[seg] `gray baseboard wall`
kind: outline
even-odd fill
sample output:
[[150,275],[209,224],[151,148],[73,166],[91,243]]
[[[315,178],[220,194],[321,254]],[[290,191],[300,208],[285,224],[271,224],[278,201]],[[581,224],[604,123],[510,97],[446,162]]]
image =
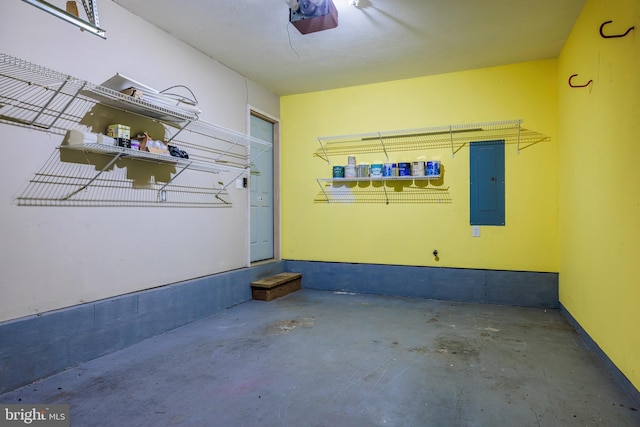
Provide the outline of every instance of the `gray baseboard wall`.
[[603,365],[603,367],[608,373],[614,382],[620,385],[631,398],[634,402],[636,406],[640,408],[640,392],[618,368],[613,362],[590,336],[565,307],[561,305],[561,311],[567,319],[571,326],[575,329],[582,339],[588,349],[593,352]]
[[224,309],[251,300],[250,283],[255,280],[283,272],[286,266],[282,260],[177,283],[139,292],[0,323],[0,394],[15,389],[82,363],[129,346],[146,339],[206,317]]
[[558,273],[464,269],[437,267],[426,267],[302,261],[286,260],[286,271],[303,273],[303,288],[323,290],[435,299],[453,301],[547,308],[559,308],[558,281]]

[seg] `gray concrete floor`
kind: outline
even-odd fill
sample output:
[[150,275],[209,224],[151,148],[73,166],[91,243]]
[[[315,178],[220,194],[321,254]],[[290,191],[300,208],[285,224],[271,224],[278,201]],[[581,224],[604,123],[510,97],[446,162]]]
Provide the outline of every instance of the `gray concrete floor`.
[[327,292],[302,290],[271,302],[251,301],[1,396],[1,403],[69,404],[72,426],[489,426],[640,426],[640,415],[629,396],[614,384],[593,354],[589,352],[559,311]]

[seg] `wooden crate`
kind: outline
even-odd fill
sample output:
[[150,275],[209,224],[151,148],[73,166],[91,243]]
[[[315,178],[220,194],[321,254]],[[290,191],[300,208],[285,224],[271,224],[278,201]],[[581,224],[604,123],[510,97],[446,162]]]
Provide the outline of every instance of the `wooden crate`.
[[252,298],[256,300],[270,301],[274,299],[288,294],[297,290],[301,289],[302,274],[298,273],[282,273],[277,275],[262,279],[251,283],[252,294]]

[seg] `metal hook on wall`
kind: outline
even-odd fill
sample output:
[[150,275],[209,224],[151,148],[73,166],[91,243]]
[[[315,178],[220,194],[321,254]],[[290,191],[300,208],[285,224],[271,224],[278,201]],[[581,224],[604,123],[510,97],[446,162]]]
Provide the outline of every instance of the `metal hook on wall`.
[[578,74],[574,74],[570,76],[568,82],[570,87],[575,88],[581,88],[586,87],[593,83],[593,80],[589,80],[586,84],[580,85],[576,85],[572,83],[572,79],[577,76],[578,76]]
[[603,23],[600,27],[600,33],[601,37],[606,38],[619,38],[627,36],[629,32],[635,29],[635,26],[630,27],[624,34],[608,35],[604,34],[603,32],[603,28],[608,24],[614,22],[610,20]]

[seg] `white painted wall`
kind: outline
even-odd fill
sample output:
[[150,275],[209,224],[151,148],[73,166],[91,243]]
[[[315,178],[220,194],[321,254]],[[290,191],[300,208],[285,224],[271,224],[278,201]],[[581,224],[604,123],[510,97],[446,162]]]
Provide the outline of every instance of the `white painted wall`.
[[[63,138],[0,123],[0,146],[3,150],[3,160],[0,169],[0,321],[6,320],[239,268],[244,267],[248,257],[247,230],[248,214],[246,190],[231,188],[229,197],[234,206],[230,209],[55,207],[18,207],[14,200],[16,194],[60,145]],[[0,2],[0,51],[95,83],[100,83],[119,72],[159,89],[178,84],[188,85],[197,95],[202,119],[241,132],[247,132],[247,104],[279,118],[279,97],[154,27],[110,1],[100,1],[99,6],[100,25],[107,31],[107,41],[87,33],[26,3],[17,0]],[[65,1],[55,0],[53,4],[63,8]]]

